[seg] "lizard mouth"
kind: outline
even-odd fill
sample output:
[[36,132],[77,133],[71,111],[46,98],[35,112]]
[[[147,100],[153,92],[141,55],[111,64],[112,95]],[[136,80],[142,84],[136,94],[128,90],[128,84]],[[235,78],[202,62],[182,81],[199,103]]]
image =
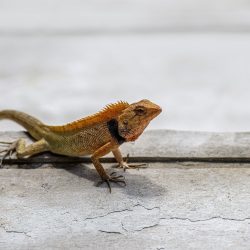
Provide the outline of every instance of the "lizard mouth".
[[120,130],[121,132],[122,133],[128,134],[130,131],[130,130],[126,128],[123,128]]

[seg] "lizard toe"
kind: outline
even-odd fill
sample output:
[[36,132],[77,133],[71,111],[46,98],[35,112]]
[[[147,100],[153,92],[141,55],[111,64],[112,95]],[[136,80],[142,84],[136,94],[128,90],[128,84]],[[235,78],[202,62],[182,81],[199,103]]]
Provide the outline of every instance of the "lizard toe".
[[98,186],[103,185],[101,184],[106,183],[109,189],[109,190],[111,194],[111,187],[110,182],[113,182],[119,184],[123,184],[123,188],[124,187],[126,186],[125,177],[121,175],[115,176],[113,176],[117,173],[113,172],[107,179],[104,179],[98,182],[97,185]]
[[[3,144],[7,144],[10,145],[8,148],[1,151],[0,152],[1,153],[6,153],[1,157],[0,162],[0,168],[4,167],[3,166],[3,162],[8,156],[11,159],[12,156],[14,151],[15,151],[16,147],[16,142],[12,143],[7,142]],[[3,143],[2,141],[1,143]]]
[[124,172],[128,169],[135,169],[139,170],[141,168],[147,168],[146,164],[145,163],[137,164],[131,164],[127,163],[129,162],[129,157],[130,157],[128,153],[127,156],[124,161],[119,164],[118,168],[122,168],[124,171]]

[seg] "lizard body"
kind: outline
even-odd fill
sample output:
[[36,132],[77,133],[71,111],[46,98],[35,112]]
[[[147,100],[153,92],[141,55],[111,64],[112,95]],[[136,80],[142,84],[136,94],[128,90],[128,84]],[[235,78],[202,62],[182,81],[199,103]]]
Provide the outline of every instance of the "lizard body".
[[23,138],[14,143],[6,152],[5,158],[10,151],[15,150],[18,158],[22,158],[43,152],[48,151],[58,154],[69,156],[81,156],[90,155],[93,163],[102,180],[106,182],[110,188],[109,182],[125,182],[121,180],[122,176],[116,176],[108,175],[98,159],[112,151],[119,164],[124,170],[131,167],[123,160],[119,147],[122,143],[135,140],[140,136],[151,120],[157,116],[161,112],[161,108],[157,105],[147,100],[143,100],[136,103],[130,104],[126,102],[120,102],[106,106],[103,110],[95,114],[61,126],[50,126],[43,123],[37,119],[25,113],[13,110],[6,110],[0,111],[0,119],[10,119],[23,126],[36,141],[33,144],[26,146]]

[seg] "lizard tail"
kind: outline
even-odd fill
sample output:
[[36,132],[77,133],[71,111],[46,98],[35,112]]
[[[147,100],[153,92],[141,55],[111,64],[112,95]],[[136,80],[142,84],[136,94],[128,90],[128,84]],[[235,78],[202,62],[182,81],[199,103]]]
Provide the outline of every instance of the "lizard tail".
[[5,119],[11,120],[17,123],[26,129],[32,137],[33,137],[37,140],[43,138],[44,130],[45,125],[42,122],[35,118],[25,113],[19,111],[11,110],[2,110],[4,111],[0,111],[0,120]]

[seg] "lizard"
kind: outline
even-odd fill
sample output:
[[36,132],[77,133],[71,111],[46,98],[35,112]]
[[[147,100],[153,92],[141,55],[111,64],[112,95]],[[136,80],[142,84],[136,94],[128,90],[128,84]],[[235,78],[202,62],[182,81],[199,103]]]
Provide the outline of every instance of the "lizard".
[[161,107],[146,99],[130,104],[124,101],[121,101],[108,105],[100,111],[94,114],[72,122],[65,125],[55,126],[47,125],[32,116],[22,112],[14,110],[6,110],[0,111],[0,120],[4,119],[8,119],[13,121],[24,127],[36,142],[26,146],[26,141],[22,138],[16,141],[0,153],[5,153],[0,162],[0,168],[2,165],[3,159],[16,150],[17,158],[29,157],[33,155],[47,151],[57,154],[76,157],[90,155],[94,166],[101,178],[101,183],[106,182],[111,193],[110,182],[126,184],[123,175],[116,176],[116,173],[109,174],[106,172],[99,159],[109,153],[112,152],[119,165],[117,166],[125,170],[137,166],[135,165],[130,165],[123,158],[119,147],[124,143],[134,141],[141,135],[152,119],[159,115],[162,111]]

